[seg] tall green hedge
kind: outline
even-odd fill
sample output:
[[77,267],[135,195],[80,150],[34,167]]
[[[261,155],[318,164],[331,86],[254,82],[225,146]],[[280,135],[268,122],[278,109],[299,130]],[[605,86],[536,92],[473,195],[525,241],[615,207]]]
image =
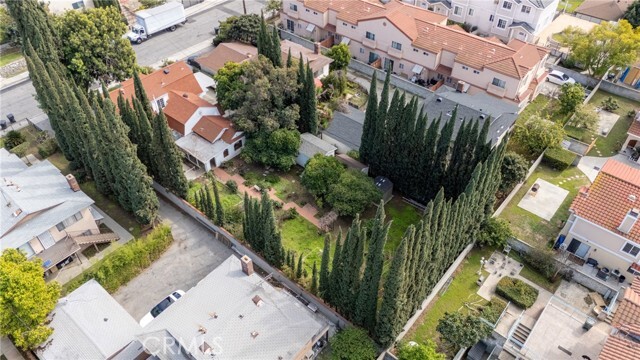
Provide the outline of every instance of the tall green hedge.
[[497,283],[496,293],[520,307],[526,309],[532,306],[535,302],[538,296],[538,291],[537,289],[518,279],[508,277],[504,277]]
[[577,155],[567,150],[557,147],[559,148],[548,148],[545,152],[543,157],[543,161],[549,166],[554,169],[561,171],[565,170],[572,164],[575,159]]
[[148,267],[163,254],[173,241],[171,230],[168,225],[163,225],[156,228],[144,238],[136,239],[129,242],[113,251],[81,274],[63,286],[63,294],[66,294],[76,289],[90,279],[94,279],[99,283],[110,293],[115,292],[120,286],[124,285],[135,277]]

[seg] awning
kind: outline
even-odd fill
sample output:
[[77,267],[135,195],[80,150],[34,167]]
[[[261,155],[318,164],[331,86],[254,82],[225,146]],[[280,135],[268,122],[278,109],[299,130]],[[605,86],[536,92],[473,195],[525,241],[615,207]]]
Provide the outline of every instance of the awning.
[[423,70],[423,67],[421,66],[416,64],[413,68],[412,72],[416,74],[420,74]]
[[350,41],[350,38],[346,37],[342,37],[341,44],[343,44],[348,45]]
[[306,28],[307,31],[309,32],[313,32],[315,28],[315,25],[310,23]]

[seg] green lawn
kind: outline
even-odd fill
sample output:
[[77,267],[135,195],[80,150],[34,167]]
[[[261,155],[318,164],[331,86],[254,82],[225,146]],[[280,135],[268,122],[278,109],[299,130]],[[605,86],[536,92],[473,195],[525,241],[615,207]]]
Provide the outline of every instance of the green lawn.
[[[572,167],[562,172],[557,171],[550,168],[543,164],[541,164],[522,187],[499,217],[508,221],[515,236],[520,239],[534,246],[542,249],[546,248],[549,241],[555,240],[561,228],[559,223],[567,220],[569,215],[569,206],[577,194],[578,190],[583,186],[589,184],[588,178],[576,167]],[[569,191],[569,193],[560,207],[549,222],[519,207],[518,204],[539,177],[555,185],[557,185]],[[570,181],[566,179],[573,177]],[[558,183],[564,181],[561,185]]]
[[529,280],[552,293],[554,293],[561,284],[561,280],[559,278],[554,282],[549,281],[546,277],[539,273],[529,265],[525,263],[523,259],[516,251],[511,251],[508,256],[521,263],[525,265],[521,270],[519,275]]
[[[218,188],[221,202],[225,211],[226,211],[238,205],[243,201],[240,195],[231,192],[227,186],[221,183],[218,183]],[[187,196],[187,201],[195,206],[194,199],[195,193],[199,191],[202,187],[202,177],[190,184],[189,190]],[[211,198],[214,199],[212,191],[211,193]]]
[[[480,261],[482,257],[489,258],[494,249],[490,248],[478,249],[474,248],[458,269],[453,280],[447,290],[441,296],[431,303],[429,307],[407,335],[406,340],[420,343],[424,343],[428,340],[437,340],[439,335],[436,329],[439,320],[443,317],[446,312],[456,312],[461,311],[466,314],[469,310],[464,303],[477,302],[483,304],[489,303],[484,300],[476,293],[478,289],[476,282],[478,278],[477,272],[480,267]],[[486,277],[489,273],[483,270]]]
[[561,11],[565,10],[565,5],[566,7],[566,12],[569,13],[573,13],[578,6],[584,2],[584,0],[561,0],[558,5],[558,10]]
[[15,61],[18,60],[24,56],[22,54],[20,50],[21,49],[15,48],[7,50],[3,50],[0,54],[0,66],[3,66],[10,63]]
[[589,145],[597,135],[593,132],[585,128],[579,128],[571,125],[567,125],[564,129],[567,135],[572,138],[580,141]]
[[627,136],[627,132],[633,120],[626,115],[632,110],[640,108],[640,103],[627,99],[599,90],[594,95],[590,101],[590,104],[599,107],[603,100],[610,96],[616,100],[620,106],[614,113],[620,115],[620,117],[614,126],[610,131],[607,137],[598,136],[596,144],[588,154],[590,156],[601,156],[606,157],[616,155],[620,150]]
[[420,221],[422,214],[414,207],[404,202],[400,196],[396,195],[385,206],[385,210],[387,219],[392,221],[389,231],[387,242],[385,246],[385,250],[389,256],[392,256],[406,230],[409,225],[416,224]]
[[324,243],[324,237],[318,234],[318,229],[303,217],[297,216],[296,218],[284,221],[280,225],[283,247],[287,250],[293,250],[297,256],[303,253],[305,267],[307,270],[310,278],[314,260],[316,262],[319,271]]

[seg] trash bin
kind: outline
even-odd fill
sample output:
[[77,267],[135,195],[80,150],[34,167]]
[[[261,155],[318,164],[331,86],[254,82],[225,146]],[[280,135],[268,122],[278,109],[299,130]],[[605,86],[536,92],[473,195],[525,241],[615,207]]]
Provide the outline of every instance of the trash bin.
[[8,113],[10,114],[7,114],[7,117],[10,123],[15,123],[16,121],[14,115],[12,113]]
[[592,318],[593,317],[588,317],[582,327],[583,329],[588,331],[589,330],[596,324],[596,319]]

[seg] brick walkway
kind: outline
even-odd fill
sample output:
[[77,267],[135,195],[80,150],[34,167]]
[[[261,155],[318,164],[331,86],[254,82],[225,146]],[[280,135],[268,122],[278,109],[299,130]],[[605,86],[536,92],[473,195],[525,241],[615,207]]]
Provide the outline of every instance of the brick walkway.
[[[268,192],[269,197],[273,200],[283,203],[283,209],[287,210],[291,208],[295,208],[299,215],[305,218],[315,226],[320,228],[319,221],[315,216],[319,211],[311,204],[306,204],[303,208],[293,202],[288,202],[286,203],[277,196],[275,191],[272,187]],[[261,198],[261,193],[253,187],[248,187],[244,185],[245,179],[241,176],[237,174],[232,176],[224,170],[220,168],[213,168],[214,175],[225,184],[229,180],[235,181],[238,186],[239,193],[247,193],[254,198]]]

